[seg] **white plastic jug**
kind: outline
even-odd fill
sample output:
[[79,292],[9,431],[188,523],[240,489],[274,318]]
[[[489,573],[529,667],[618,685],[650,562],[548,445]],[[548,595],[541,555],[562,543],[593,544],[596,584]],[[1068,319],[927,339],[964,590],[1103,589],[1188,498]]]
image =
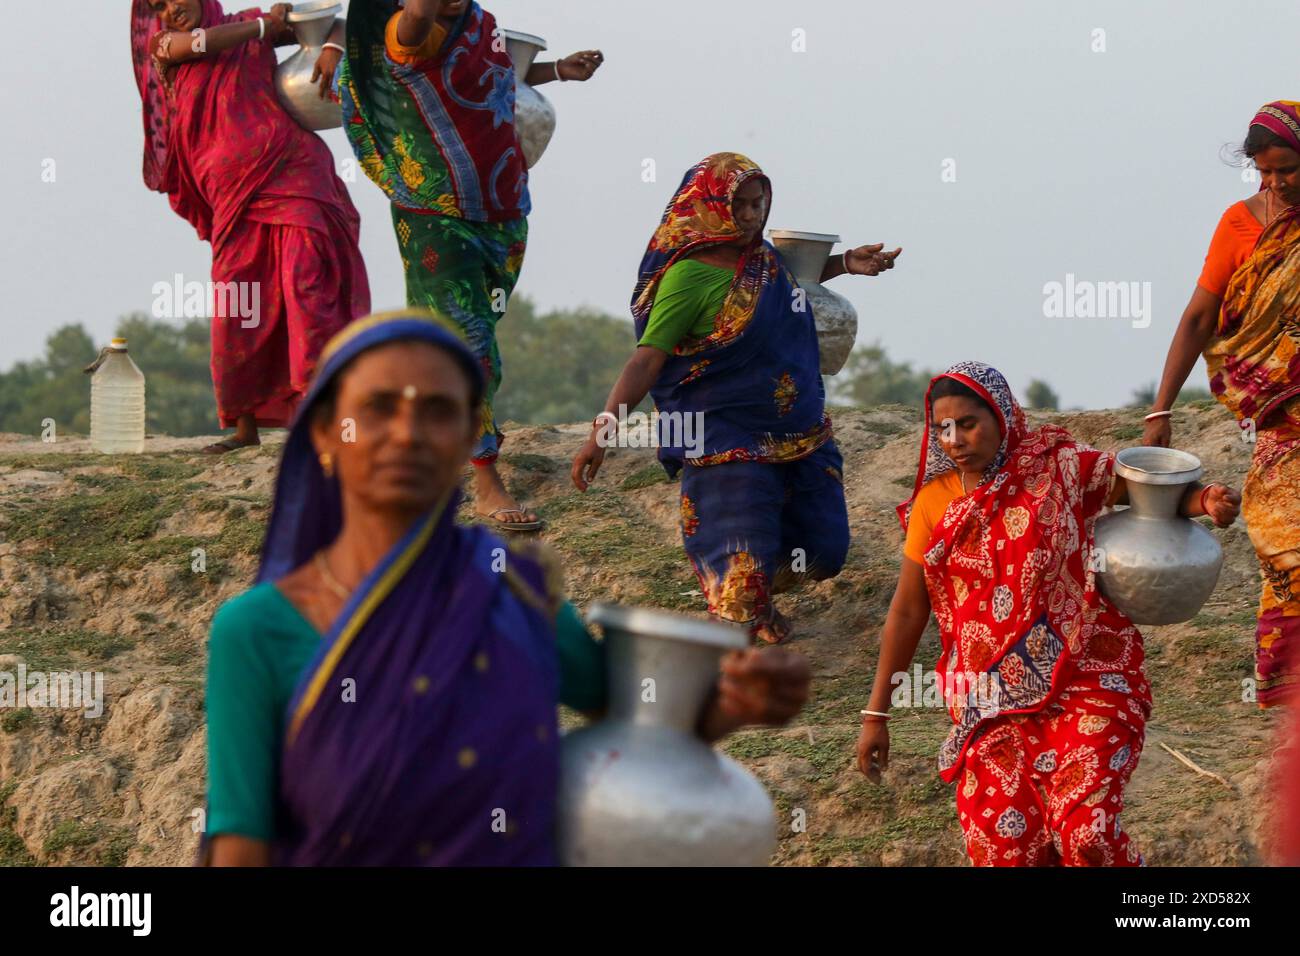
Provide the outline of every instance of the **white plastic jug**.
[[142,453],[144,448],[145,426],[145,377],[128,354],[126,339],[113,338],[109,347],[103,350],[94,366],[91,384],[91,445],[95,451],[103,453]]

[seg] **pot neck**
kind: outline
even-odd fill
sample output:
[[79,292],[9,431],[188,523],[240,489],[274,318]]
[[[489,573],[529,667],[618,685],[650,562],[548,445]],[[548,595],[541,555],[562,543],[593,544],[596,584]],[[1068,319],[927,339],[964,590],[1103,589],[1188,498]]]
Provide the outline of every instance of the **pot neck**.
[[642,726],[662,727],[692,734],[717,678],[722,649],[705,644],[619,631],[606,628],[609,695],[609,717]]
[[1138,517],[1165,520],[1177,517],[1180,502],[1190,483],[1185,483],[1174,485],[1158,485],[1143,483],[1130,479],[1126,482],[1130,506]]

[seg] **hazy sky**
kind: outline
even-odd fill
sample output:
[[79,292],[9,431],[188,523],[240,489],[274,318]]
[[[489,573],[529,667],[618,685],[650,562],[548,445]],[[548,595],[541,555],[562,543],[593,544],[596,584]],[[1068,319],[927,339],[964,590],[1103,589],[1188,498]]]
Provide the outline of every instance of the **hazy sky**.
[[[737,150],[759,162],[774,180],[771,227],[840,233],[851,244],[878,241],[905,247],[896,270],[881,278],[845,277],[830,283],[859,310],[859,342],[879,339],[893,357],[936,368],[971,357],[999,366],[1020,392],[1034,376],[1050,381],[1066,405],[1117,405],[1159,374],[1170,335],[1195,283],[1213,227],[1226,206],[1256,190],[1220,157],[1224,143],[1240,141],[1256,108],[1271,99],[1300,99],[1293,40],[1300,32],[1300,10],[1293,1],[1124,0],[865,3],[858,0],[566,0],[550,3],[498,0],[489,6],[504,27],[545,36],[553,54],[600,47],[607,63],[591,82],[544,86],[559,114],[558,129],[546,155],[533,170],[529,245],[519,289],[545,309],[589,305],[624,317],[640,256],[670,194],[687,166],[715,150]],[[127,0],[72,0],[60,6],[60,22],[76,22],[62,56],[52,56],[49,4],[6,3],[9,43],[0,67],[6,102],[0,254],[7,293],[0,369],[40,353],[46,334],[62,323],[82,321],[97,339],[107,339],[119,314],[151,307],[153,284],[176,274],[207,281],[211,250],[142,181],[140,108],[129,57]],[[1078,281],[1150,283],[1151,318],[1048,318],[1043,286],[1069,275]],[[349,187],[363,220],[362,242],[376,310],[403,304],[402,273],[384,195],[363,176]],[[341,130],[324,135],[339,160],[351,155]],[[645,159],[654,159],[658,181],[642,182]],[[46,159],[55,160],[55,183],[41,181]],[[1188,384],[1205,385],[1202,368]]]

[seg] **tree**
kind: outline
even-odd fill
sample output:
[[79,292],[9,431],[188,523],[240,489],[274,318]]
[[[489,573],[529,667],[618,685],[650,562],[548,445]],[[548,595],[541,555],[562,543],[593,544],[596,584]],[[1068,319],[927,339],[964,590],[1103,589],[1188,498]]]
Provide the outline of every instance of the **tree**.
[[[1128,407],[1137,408],[1150,408],[1155,401],[1157,386],[1154,381],[1133,391]],[[1179,391],[1175,404],[1185,404],[1195,402],[1212,400],[1213,396],[1208,389],[1199,387],[1184,387]]]
[[891,360],[877,341],[870,346],[854,348],[842,372],[828,383],[832,399],[855,405],[870,406],[888,403],[921,405],[933,374],[928,371],[914,371],[909,363],[896,363]]
[[[591,309],[553,311],[539,316],[532,302],[524,296],[514,296],[498,327],[498,342],[502,353],[503,379],[494,410],[499,421],[511,420],[528,424],[591,421],[604,405],[610,390],[636,346],[632,322]],[[648,410],[648,400],[641,407]]]
[[[179,436],[210,434],[218,430],[209,364],[209,328],[206,320],[196,319],[179,326],[135,313],[119,319],[116,335],[127,339],[130,353],[145,374],[147,430],[151,433]],[[39,435],[45,418],[53,418],[60,433],[89,433],[90,378],[82,369],[94,360],[100,350],[80,323],[61,326],[47,337],[44,357],[16,365],[0,375],[0,430]]]
[[1026,391],[1026,397],[1030,408],[1042,410],[1049,410],[1054,411],[1059,409],[1059,397],[1047,383],[1038,379],[1032,379]]

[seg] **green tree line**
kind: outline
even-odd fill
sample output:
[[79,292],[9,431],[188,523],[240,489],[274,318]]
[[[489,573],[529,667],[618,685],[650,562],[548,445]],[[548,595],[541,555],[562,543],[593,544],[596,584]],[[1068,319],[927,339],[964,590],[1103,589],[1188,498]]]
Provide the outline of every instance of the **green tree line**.
[[[539,311],[528,298],[515,296],[499,326],[504,376],[496,410],[498,418],[528,424],[589,422],[600,409],[635,344],[631,321],[590,309]],[[128,340],[129,352],[146,376],[147,427],[150,433],[178,436],[209,435],[219,432],[211,378],[209,323],[203,318],[175,324],[135,312],[118,320],[115,334]],[[96,357],[99,348],[81,323],[62,326],[48,336],[43,355],[0,372],[0,431],[39,435],[44,419],[53,418],[60,434],[89,432],[90,379],[82,369]],[[934,372],[891,359],[879,342],[857,346],[841,374],[825,380],[831,404],[869,406],[891,403],[919,406]],[[1058,395],[1048,383],[1034,378],[1022,394],[1029,408],[1059,409]],[[1150,405],[1154,384],[1133,391],[1132,406]],[[1189,388],[1180,393],[1179,402],[1210,398],[1206,389]]]

